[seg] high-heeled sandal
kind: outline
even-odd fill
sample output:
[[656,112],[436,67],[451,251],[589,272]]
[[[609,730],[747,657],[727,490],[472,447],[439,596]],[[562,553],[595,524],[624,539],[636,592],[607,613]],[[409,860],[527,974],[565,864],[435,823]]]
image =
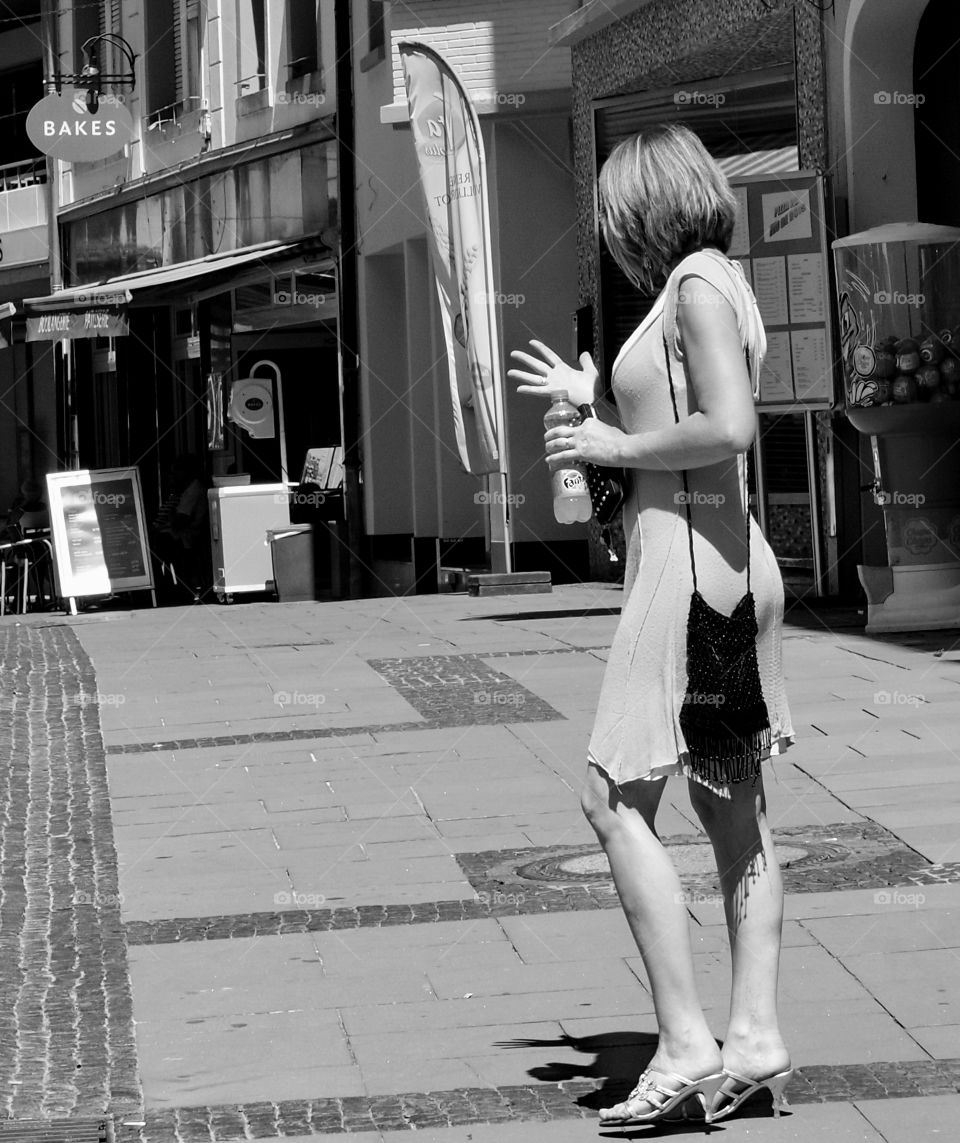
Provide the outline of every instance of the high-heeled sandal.
[[770,1076],[755,1080],[724,1069],[721,1081],[712,1104],[712,1113],[709,1118],[711,1122],[727,1117],[739,1108],[750,1096],[764,1088],[768,1089],[772,1097],[774,1116],[778,1118],[783,1107],[788,1106],[784,1094],[784,1090],[794,1071],[790,1068]]
[[[695,1081],[691,1081],[675,1073],[655,1071],[642,1073],[636,1086],[621,1104],[629,1109],[630,1103],[639,1102],[649,1104],[653,1110],[645,1114],[616,1117],[600,1118],[599,1126],[621,1127],[646,1124],[664,1118],[692,1096],[698,1095],[702,1097],[705,1108],[712,1108],[724,1077],[723,1073],[715,1073]],[[707,1123],[711,1118],[710,1112],[705,1112]]]

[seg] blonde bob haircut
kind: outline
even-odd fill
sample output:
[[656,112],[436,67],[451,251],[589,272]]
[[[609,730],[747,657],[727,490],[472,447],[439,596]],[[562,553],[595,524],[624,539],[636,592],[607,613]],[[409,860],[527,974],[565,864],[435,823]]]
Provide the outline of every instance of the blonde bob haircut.
[[705,247],[715,247],[726,253],[730,246],[737,204],[726,178],[694,132],[678,124],[658,124],[618,144],[604,163],[599,176],[600,223],[609,252],[631,282],[646,295],[659,293],[674,264],[686,255]]

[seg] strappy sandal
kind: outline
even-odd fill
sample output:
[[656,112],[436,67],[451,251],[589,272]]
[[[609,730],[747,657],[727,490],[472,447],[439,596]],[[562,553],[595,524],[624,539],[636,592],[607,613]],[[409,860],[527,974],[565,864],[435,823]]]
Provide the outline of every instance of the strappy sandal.
[[636,1102],[645,1103],[651,1106],[652,1110],[645,1114],[600,1118],[600,1126],[622,1127],[646,1124],[663,1119],[692,1096],[702,1096],[706,1121],[710,1123],[712,1116],[708,1108],[712,1108],[724,1077],[724,1073],[715,1073],[695,1081],[691,1081],[675,1073],[645,1071],[640,1077],[636,1086],[619,1106],[623,1106],[629,1110],[629,1105]]
[[787,1103],[783,1093],[786,1086],[793,1073],[793,1068],[786,1070],[762,1079],[751,1079],[724,1069],[719,1087],[712,1103],[712,1113],[708,1121],[714,1121],[727,1117],[735,1111],[752,1095],[765,1088],[769,1090],[773,1100],[774,1117],[779,1117],[782,1109]]

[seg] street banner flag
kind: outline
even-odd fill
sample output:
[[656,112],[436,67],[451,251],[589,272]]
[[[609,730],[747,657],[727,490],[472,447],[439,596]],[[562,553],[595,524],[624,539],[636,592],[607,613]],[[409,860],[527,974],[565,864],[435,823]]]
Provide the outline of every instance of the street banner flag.
[[435,51],[419,43],[398,44],[404,72],[411,124],[432,239],[430,243],[446,341],[456,438],[460,457],[468,473],[485,474],[504,471],[503,398],[492,261],[485,157],[478,119],[468,96],[448,64]]

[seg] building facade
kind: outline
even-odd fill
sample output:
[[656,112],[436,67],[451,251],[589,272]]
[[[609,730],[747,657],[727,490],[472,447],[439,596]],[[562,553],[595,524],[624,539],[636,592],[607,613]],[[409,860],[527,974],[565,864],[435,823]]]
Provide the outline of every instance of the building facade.
[[[595,196],[596,171],[616,142],[655,121],[681,121],[693,126],[743,195],[761,191],[773,199],[797,186],[804,171],[822,188],[822,237],[817,275],[828,353],[816,370],[818,402],[801,401],[794,326],[765,312],[766,325],[793,347],[794,392],[760,405],[760,442],[751,459],[751,484],[757,511],[791,589],[861,601],[858,566],[886,563],[883,513],[871,493],[875,474],[870,438],[855,431],[845,415],[830,240],[885,223],[922,222],[957,225],[958,179],[955,103],[948,84],[958,62],[956,47],[958,15],[949,0],[692,0],[589,0],[551,28],[550,43],[572,51],[573,125],[577,195],[579,303],[589,315],[593,346],[608,368],[620,344],[650,304],[629,288],[600,247]],[[740,252],[756,274],[763,256],[779,252],[748,248]],[[790,260],[791,246],[761,269]]]
[[[374,582],[381,591],[437,590],[440,567],[483,566],[490,525],[481,480],[464,472],[456,451],[444,339],[427,243],[428,234],[398,46],[402,42],[422,43],[442,54],[457,74],[479,115],[487,162],[496,302],[505,372],[508,352],[538,338],[568,358],[572,352],[576,293],[576,221],[570,127],[570,51],[548,45],[549,28],[574,9],[570,0],[493,0],[484,4],[451,0],[414,0],[386,4],[382,40],[357,54],[355,81],[362,419],[364,428],[364,510]],[[505,377],[505,413],[509,478],[508,500],[517,570],[550,570],[556,583],[588,575],[586,528],[555,522],[542,446],[544,403],[518,394]]]
[[[313,0],[172,0],[146,5],[133,0],[104,0],[104,4],[51,4],[41,27],[47,54],[46,84],[72,98],[73,78],[92,60],[105,73],[130,77],[133,83],[104,83],[101,99],[122,101],[133,121],[133,136],[107,158],[88,162],[51,161],[57,239],[51,259],[51,288],[25,295],[22,310],[34,323],[33,335],[55,363],[59,405],[59,467],[138,466],[148,513],[165,498],[172,460],[185,455],[197,458],[208,477],[246,472],[255,484],[299,479],[310,448],[343,447],[340,249],[337,118],[337,26],[332,5]],[[229,414],[231,393],[247,378],[258,379],[277,415],[261,432]],[[58,337],[72,315],[107,312],[110,336],[96,336],[96,322],[89,322],[91,336]]]

